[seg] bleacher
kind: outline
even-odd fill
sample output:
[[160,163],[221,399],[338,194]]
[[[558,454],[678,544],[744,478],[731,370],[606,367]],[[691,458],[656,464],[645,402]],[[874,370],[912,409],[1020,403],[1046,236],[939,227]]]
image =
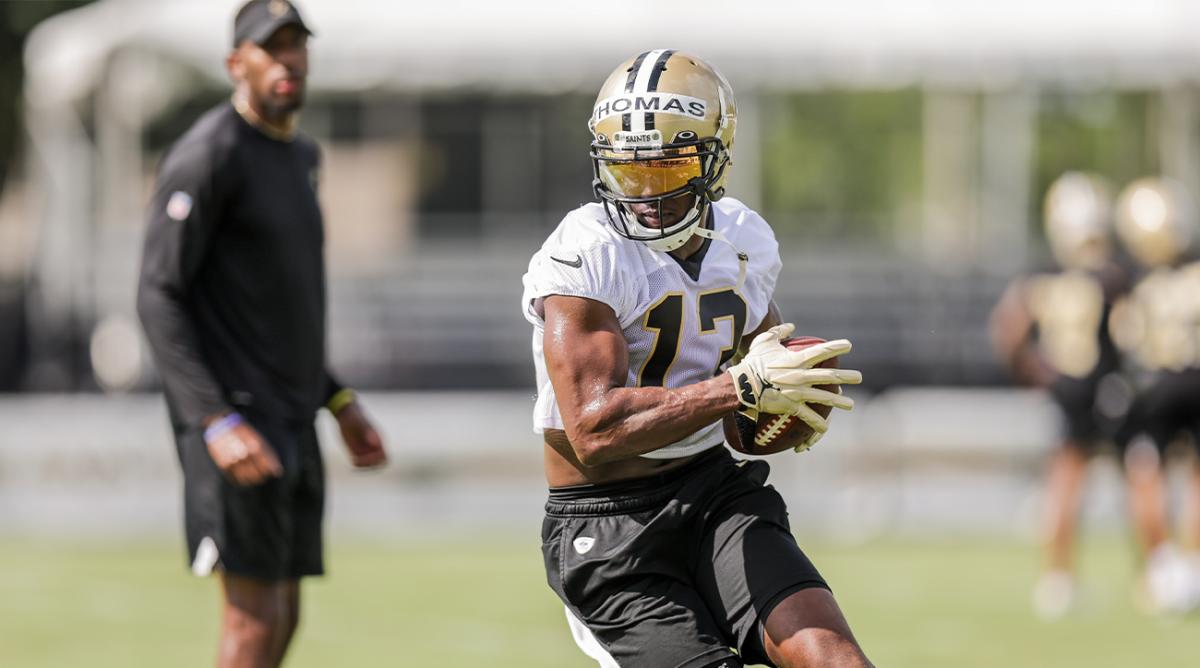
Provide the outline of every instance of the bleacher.
[[[521,276],[538,241],[474,249],[432,247],[398,259],[393,267],[370,276],[335,274],[330,279],[330,344],[333,365],[351,381],[366,387],[439,388],[460,387],[519,387],[532,385],[529,343],[530,329],[519,313]],[[987,385],[1005,379],[993,358],[986,336],[986,317],[1008,278],[980,272],[937,274],[923,264],[864,251],[824,250],[786,255],[776,298],[786,318],[796,320],[800,331],[828,338],[843,336],[855,341],[854,365],[865,372],[869,389],[878,390],[894,384]]]
[[[537,231],[503,241],[423,242],[383,266],[357,266],[343,258],[331,260],[329,271],[329,346],[333,365],[347,382],[368,389],[525,388],[533,385],[529,325],[520,315],[521,276],[544,234]],[[840,246],[827,240],[817,249],[783,238],[784,266],[775,297],[786,319],[795,321],[802,333],[830,338],[845,337],[854,341],[853,365],[864,371],[867,390],[878,391],[894,385],[994,385],[1007,380],[994,358],[985,333],[988,313],[1011,276],[977,266],[939,270],[922,261],[908,259],[893,249]],[[104,230],[94,241],[93,314],[77,313],[70,326],[76,328],[73,349],[85,350],[94,324],[112,313],[133,317],[141,229],[132,226]],[[36,389],[59,390],[91,386],[91,378],[79,378],[67,387],[47,386]]]

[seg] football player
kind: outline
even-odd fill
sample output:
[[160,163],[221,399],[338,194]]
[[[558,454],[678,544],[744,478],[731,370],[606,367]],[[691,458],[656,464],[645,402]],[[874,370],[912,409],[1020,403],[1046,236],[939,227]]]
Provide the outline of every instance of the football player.
[[[1192,199],[1180,183],[1168,179],[1146,178],[1131,183],[1122,194],[1118,207],[1117,235],[1145,272],[1128,297],[1117,303],[1110,322],[1116,342],[1131,355],[1137,367],[1137,395],[1128,420],[1117,435],[1118,444],[1139,453],[1157,467],[1171,442],[1181,437],[1195,447],[1200,446],[1200,264],[1188,255],[1196,235],[1196,210]],[[1144,588],[1151,605],[1164,612],[1187,612],[1200,607],[1200,571],[1194,557],[1186,557],[1168,543],[1148,555]],[[1200,527],[1200,465],[1193,465],[1185,531],[1194,549]]]
[[370,468],[387,462],[382,440],[353,391],[338,384],[326,365],[326,298],[323,218],[317,194],[318,146],[296,128],[307,82],[309,29],[296,6],[286,0],[247,0],[234,16],[232,49],[225,63],[234,85],[233,97],[202,116],[168,151],[160,167],[146,225],[138,295],[138,310],[161,377],[182,471],[185,528],[191,570],[202,577],[217,571],[223,596],[217,665],[226,668],[281,666],[300,621],[303,578],[324,574],[325,473],[313,420],[322,406],[336,419],[354,467]]
[[[1069,612],[1077,600],[1073,553],[1078,511],[1088,462],[1101,446],[1111,440],[1128,406],[1131,389],[1120,372],[1120,357],[1108,333],[1107,320],[1113,304],[1128,288],[1127,272],[1111,257],[1111,195],[1104,181],[1093,175],[1070,171],[1057,178],[1046,193],[1043,220],[1046,236],[1058,267],[1016,279],[993,311],[991,322],[992,338],[998,353],[1021,381],[1047,390],[1061,410],[1065,429],[1058,448],[1051,457],[1047,482],[1045,526],[1045,562],[1033,596],[1034,609],[1043,619],[1055,619]],[[1167,532],[1162,499],[1163,479],[1157,466],[1143,466],[1144,460],[1135,459],[1126,468],[1131,509],[1141,548],[1147,554],[1166,544]]]
[[550,489],[542,535],[548,583],[565,604],[570,629],[580,648],[602,666],[718,668],[754,663],[784,666],[868,666],[867,661],[823,578],[796,544],[781,496],[767,483],[767,462],[735,460],[723,444],[722,418],[734,412],[796,415],[814,429],[798,449],[807,449],[828,427],[808,403],[851,409],[850,398],[814,386],[861,382],[857,370],[815,368],[820,362],[850,351],[848,340],[831,341],[797,352],[780,344],[795,328],[783,323],[771,299],[781,264],[773,231],[759,215],[725,193],[737,119],[733,91],[718,71],[695,55],[659,48],[622,62],[602,86],[589,123],[596,201],[570,212],[533,257],[524,278],[523,311],[533,326],[532,343],[538,386],[533,425],[543,435],[545,471]]

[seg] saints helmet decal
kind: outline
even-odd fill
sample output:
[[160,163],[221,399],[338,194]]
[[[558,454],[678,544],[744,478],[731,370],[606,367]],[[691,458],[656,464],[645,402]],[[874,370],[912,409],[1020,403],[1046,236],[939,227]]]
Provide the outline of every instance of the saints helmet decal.
[[[684,245],[708,214],[710,204],[724,196],[727,172],[731,162],[736,119],[736,109],[732,89],[719,72],[698,57],[666,48],[643,52],[621,64],[608,78],[599,92],[589,124],[593,137],[591,152],[594,175],[593,186],[618,234],[644,243],[656,250],[671,251]],[[691,198],[687,211],[678,221],[665,221],[662,203],[675,198]],[[658,207],[657,226],[642,223],[631,207],[644,204]]]

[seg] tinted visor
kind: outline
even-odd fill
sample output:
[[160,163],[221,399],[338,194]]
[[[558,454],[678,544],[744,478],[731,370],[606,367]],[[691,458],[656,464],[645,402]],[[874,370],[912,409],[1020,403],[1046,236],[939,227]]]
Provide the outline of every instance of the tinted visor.
[[640,151],[637,157],[630,157],[630,151],[599,150],[595,155],[597,174],[604,186],[619,198],[643,198],[667,194],[685,188],[692,179],[702,176],[701,156],[697,155],[695,146],[682,149],[662,151],[655,151],[653,155],[642,155]]

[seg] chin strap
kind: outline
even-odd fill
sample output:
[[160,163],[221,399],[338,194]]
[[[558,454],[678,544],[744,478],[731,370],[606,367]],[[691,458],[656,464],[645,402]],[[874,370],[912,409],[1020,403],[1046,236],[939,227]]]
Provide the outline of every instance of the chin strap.
[[719,230],[706,228],[701,225],[694,230],[694,234],[713,240],[721,242],[732,248],[738,259],[739,266],[737,283],[735,289],[738,293],[742,292],[747,272],[748,259],[748,255],[742,251],[725,237]]
[[[646,235],[638,239],[654,250],[662,252],[670,252],[682,247],[691,237],[694,230],[700,227],[700,223],[705,213],[704,207],[693,207],[684,218],[671,227],[678,228],[671,234],[655,237],[656,233],[662,234],[660,230],[642,225],[635,214],[624,204],[620,204],[620,213],[623,219],[627,219],[626,227],[632,227],[641,235]],[[662,219],[661,204],[658,218]]]

